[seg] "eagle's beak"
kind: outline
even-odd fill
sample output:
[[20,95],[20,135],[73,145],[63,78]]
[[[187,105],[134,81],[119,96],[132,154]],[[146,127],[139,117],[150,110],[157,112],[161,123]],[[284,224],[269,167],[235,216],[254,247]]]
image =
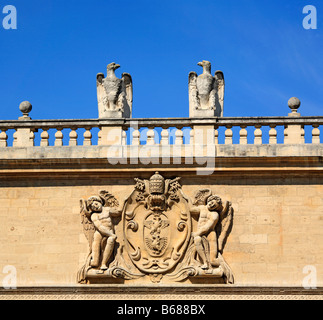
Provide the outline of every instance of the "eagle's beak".
[[119,64],[115,64],[114,70],[115,68],[115,70],[121,67],[120,66]]
[[202,62],[199,62],[197,65],[202,67],[203,66]]

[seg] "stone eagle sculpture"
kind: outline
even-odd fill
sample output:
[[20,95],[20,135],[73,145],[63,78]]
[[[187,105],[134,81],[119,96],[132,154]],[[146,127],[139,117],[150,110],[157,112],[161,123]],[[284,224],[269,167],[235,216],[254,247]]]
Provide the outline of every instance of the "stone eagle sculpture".
[[203,61],[198,63],[199,66],[203,67],[203,73],[198,76],[196,72],[189,72],[189,93],[190,117],[207,117],[212,116],[223,117],[224,90],[225,86],[224,76],[222,71],[216,71],[214,77],[212,76],[211,71],[211,63],[208,61],[203,60]]
[[107,66],[107,75],[105,79],[103,73],[97,74],[97,93],[99,114],[99,118],[131,118],[132,112],[133,90],[132,78],[130,74],[126,73],[123,73],[121,79],[116,77],[115,72],[120,66],[120,65],[113,62]]

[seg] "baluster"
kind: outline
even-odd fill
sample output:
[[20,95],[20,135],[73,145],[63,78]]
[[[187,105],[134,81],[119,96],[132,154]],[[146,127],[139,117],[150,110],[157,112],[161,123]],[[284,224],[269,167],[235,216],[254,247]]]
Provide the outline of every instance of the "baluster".
[[276,125],[270,125],[269,136],[269,144],[277,144],[277,134]]
[[304,126],[301,126],[301,142],[304,143],[305,143],[305,131]]
[[261,125],[255,125],[255,129],[256,128],[254,132],[254,136],[255,136],[254,140],[254,144],[257,145],[261,145],[262,143],[262,134]]
[[183,137],[184,135],[182,130],[181,129],[177,129],[177,131],[175,133],[175,145],[183,145]]
[[226,126],[227,130],[226,128],[225,135],[225,144],[231,145],[233,142],[233,138],[232,140],[233,134],[232,129],[231,131],[232,126]]
[[218,145],[219,143],[218,137],[219,137],[218,127],[215,127],[214,130],[215,137],[214,140],[215,145]]
[[92,129],[88,127],[84,129],[86,130],[83,135],[84,139],[83,144],[85,146],[91,146],[92,144],[92,134],[90,130]]
[[18,136],[18,132],[16,130],[13,135],[13,147],[17,147]]
[[34,142],[35,138],[35,134],[34,131],[30,131],[29,138],[29,146],[35,146],[35,140]]
[[41,134],[41,139],[40,146],[44,147],[49,146],[49,135],[47,129],[48,131],[47,127],[46,129],[44,128],[42,133]]
[[312,144],[320,144],[320,132],[319,125],[317,124],[313,124],[315,125],[311,125],[313,126],[312,135]]
[[194,140],[195,134],[193,127],[190,132],[190,144],[193,145],[194,144]]
[[54,145],[58,147],[59,146],[63,146],[63,136],[62,129],[59,128],[55,134],[55,141]]
[[286,124],[284,127],[284,144],[287,144],[288,138],[288,127]]
[[137,129],[133,131],[132,136],[133,137],[132,141],[132,145],[137,146],[141,145],[140,144],[140,131]]
[[160,144],[163,145],[169,145],[169,132],[166,128],[163,128],[162,132],[161,130],[161,139]]
[[78,135],[75,128],[72,128],[70,133],[69,135],[70,139],[69,142],[69,146],[76,146],[78,145],[77,141]]
[[99,147],[102,143],[102,130],[101,127],[98,133],[98,145]]
[[7,145],[8,136],[5,130],[1,130],[0,137],[0,147],[7,147],[8,143]]
[[246,129],[246,126],[241,125],[241,129],[239,133],[240,135],[240,145],[247,145],[248,143],[247,137],[248,133]]
[[147,145],[154,145],[155,143],[155,131],[153,129],[149,129],[147,132]]
[[127,135],[126,130],[122,130],[122,139],[121,144],[124,146],[128,145],[127,144]]

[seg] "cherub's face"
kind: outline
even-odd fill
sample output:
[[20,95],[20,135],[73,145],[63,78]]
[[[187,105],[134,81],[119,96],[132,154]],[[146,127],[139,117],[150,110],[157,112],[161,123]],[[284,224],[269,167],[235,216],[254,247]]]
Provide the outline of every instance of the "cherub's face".
[[209,201],[208,200],[207,206],[208,210],[212,211],[217,210],[221,207],[221,199],[219,198],[215,199],[213,199]]
[[93,201],[90,207],[93,212],[101,212],[102,210],[102,203],[101,203],[98,201]]

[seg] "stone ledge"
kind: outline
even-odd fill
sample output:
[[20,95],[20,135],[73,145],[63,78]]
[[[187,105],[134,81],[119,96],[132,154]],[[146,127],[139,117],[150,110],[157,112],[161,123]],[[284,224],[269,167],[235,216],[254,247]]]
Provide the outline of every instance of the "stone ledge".
[[[113,151],[117,150],[118,157],[109,155],[112,146],[69,146],[55,147],[51,146],[47,147],[9,147],[0,149],[0,160],[17,160],[28,159],[32,160],[43,159],[109,159],[112,161],[121,162],[125,159],[160,159],[167,158],[174,159],[183,158],[181,159],[189,158],[198,159],[208,157],[225,157],[287,157],[323,157],[323,144],[306,144],[286,145],[282,144],[272,145],[267,144],[259,145],[238,145],[240,144],[225,145],[198,146],[194,149],[192,145],[170,145],[165,147],[160,145],[122,146],[113,146]],[[142,150],[148,150],[148,153],[142,152]],[[154,155],[150,157],[149,152]]]
[[306,289],[302,287],[275,287],[261,286],[257,287],[253,286],[219,285],[184,285],[180,286],[164,285],[156,285],[152,286],[148,285],[136,286],[112,285],[79,285],[75,286],[57,286],[31,287],[19,287],[16,289],[0,289],[0,297],[10,296],[33,295],[76,295],[81,297],[83,295],[121,295],[143,295],[146,297],[148,292],[151,295],[186,295],[188,298],[192,295],[223,295],[228,296],[237,295],[242,296],[249,295],[262,295],[260,296],[268,295],[283,296],[287,295],[298,296],[302,295],[307,296],[323,296],[323,287],[319,287],[316,289]]

